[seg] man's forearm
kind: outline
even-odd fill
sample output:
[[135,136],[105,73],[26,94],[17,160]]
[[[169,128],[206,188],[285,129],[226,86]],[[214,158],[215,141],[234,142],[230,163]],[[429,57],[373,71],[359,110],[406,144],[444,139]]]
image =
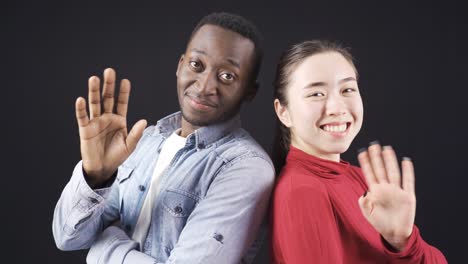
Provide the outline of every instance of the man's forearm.
[[110,193],[110,188],[96,190],[92,190],[87,184],[84,178],[80,161],[75,168],[71,179],[64,189],[54,211],[53,226],[53,234],[57,247],[62,250],[75,250],[89,248],[95,239],[97,233],[102,230],[104,223],[101,217],[106,206],[106,199]]
[[116,226],[110,226],[103,231],[99,236],[91,248],[87,256],[87,264],[134,264],[136,263],[141,264],[155,264],[157,263],[155,259],[145,254],[138,251],[138,243],[130,239],[125,232]]

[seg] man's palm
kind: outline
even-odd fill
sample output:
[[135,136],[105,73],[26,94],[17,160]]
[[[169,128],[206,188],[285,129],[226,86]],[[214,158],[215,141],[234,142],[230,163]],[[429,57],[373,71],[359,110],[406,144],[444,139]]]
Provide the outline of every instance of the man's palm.
[[130,82],[124,79],[121,83],[119,96],[117,102],[116,113],[113,112],[114,104],[115,72],[111,69],[107,69],[104,73],[103,98],[103,109],[104,113],[101,114],[101,110],[100,79],[94,76],[89,79],[89,107],[90,113],[89,118],[86,109],[86,101],[81,97],[76,100],[76,115],[79,127],[81,153],[83,162],[83,168],[88,177],[88,183],[93,186],[97,186],[108,180],[117,169],[120,164],[132,153],[146,126],[146,120],[141,120],[135,124],[130,133],[127,133],[126,117],[128,106],[128,102],[130,91]]

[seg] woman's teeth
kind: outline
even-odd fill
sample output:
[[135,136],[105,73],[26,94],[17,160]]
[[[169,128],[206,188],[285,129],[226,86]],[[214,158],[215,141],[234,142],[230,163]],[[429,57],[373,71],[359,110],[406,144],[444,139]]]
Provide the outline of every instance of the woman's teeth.
[[323,130],[324,130],[328,132],[342,132],[346,131],[347,127],[346,123],[341,125],[327,125],[323,126]]

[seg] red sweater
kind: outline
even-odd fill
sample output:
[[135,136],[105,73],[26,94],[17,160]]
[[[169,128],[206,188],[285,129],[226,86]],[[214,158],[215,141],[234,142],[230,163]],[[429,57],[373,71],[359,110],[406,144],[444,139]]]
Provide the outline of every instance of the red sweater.
[[343,161],[335,162],[318,158],[307,154],[302,151],[291,146],[285,165],[281,172],[274,192],[272,212],[272,253],[273,263],[299,264],[316,263],[336,264],[347,263],[448,263],[440,251],[426,243],[422,238],[415,225],[406,248],[400,252],[394,252],[378,233],[363,216],[358,205],[358,199],[367,189],[364,177],[360,169]]

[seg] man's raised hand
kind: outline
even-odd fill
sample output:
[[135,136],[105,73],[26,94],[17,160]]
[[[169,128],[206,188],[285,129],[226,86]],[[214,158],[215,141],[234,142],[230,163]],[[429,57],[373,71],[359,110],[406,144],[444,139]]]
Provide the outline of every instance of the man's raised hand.
[[102,105],[101,107],[100,79],[95,76],[90,77],[89,82],[88,105],[89,103],[89,117],[86,108],[86,100],[82,97],[77,98],[75,106],[76,110],[76,116],[79,128],[81,154],[83,162],[83,168],[87,176],[87,182],[93,188],[98,187],[108,180],[117,170],[118,166],[131,154],[140,138],[147,124],[146,120],[140,120],[133,126],[129,133],[127,131],[127,122],[126,117],[131,86],[129,80],[125,79],[121,80],[119,95],[117,101],[116,111],[114,113],[114,95],[115,91],[116,75],[113,69],[109,68],[104,71],[104,78],[102,96]]

